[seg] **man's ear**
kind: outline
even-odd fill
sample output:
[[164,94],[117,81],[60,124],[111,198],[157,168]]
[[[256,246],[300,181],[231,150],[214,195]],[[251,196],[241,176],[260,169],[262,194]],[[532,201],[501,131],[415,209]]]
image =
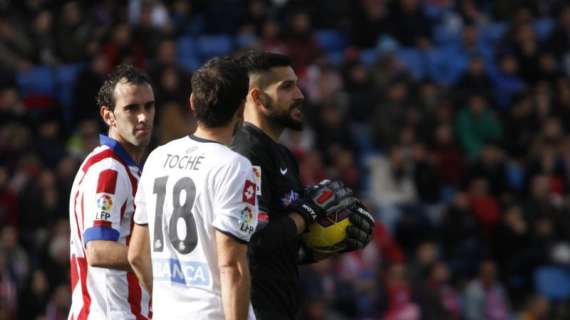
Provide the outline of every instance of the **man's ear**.
[[189,104],[190,110],[194,115],[195,111],[195,97],[192,92],[192,94],[190,96],[189,100]]
[[115,117],[113,112],[109,107],[105,106],[101,106],[100,111],[100,115],[103,120],[109,127],[114,126],[116,122]]
[[251,100],[255,106],[259,106],[264,109],[266,109],[267,101],[267,97],[266,97],[264,92],[258,88],[253,87],[255,88],[250,89],[248,96]]

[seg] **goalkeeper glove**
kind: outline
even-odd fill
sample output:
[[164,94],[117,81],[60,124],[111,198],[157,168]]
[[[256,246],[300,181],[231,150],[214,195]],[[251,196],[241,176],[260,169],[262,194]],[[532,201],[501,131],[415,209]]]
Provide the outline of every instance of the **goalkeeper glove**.
[[303,217],[307,226],[319,218],[338,211],[339,209],[347,207],[351,204],[359,201],[353,197],[353,193],[351,189],[344,186],[343,182],[337,181],[324,180],[317,185],[310,187],[305,190],[305,196],[294,201],[291,205],[292,209]]
[[364,248],[367,244],[371,241],[374,227],[374,219],[367,209],[362,203],[359,202],[354,204],[350,207],[351,212],[349,216],[351,223],[346,230],[346,237],[345,241],[346,247],[342,252],[349,252]]

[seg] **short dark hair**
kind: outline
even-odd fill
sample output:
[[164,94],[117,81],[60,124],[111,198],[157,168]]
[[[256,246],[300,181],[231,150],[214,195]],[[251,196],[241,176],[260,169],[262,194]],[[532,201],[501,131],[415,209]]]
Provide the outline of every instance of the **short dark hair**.
[[248,73],[257,73],[267,71],[274,67],[278,67],[291,66],[292,63],[290,58],[288,56],[276,53],[262,51],[256,50],[250,50],[240,54],[235,58],[247,69]]
[[245,68],[235,61],[237,60],[227,57],[221,58],[213,58],[200,68],[194,72],[191,80],[192,92],[194,99],[194,111],[196,119],[202,124],[207,127],[212,128],[220,127],[228,124],[244,101],[248,91],[249,85],[249,79]]
[[114,91],[117,84],[122,81],[130,84],[137,85],[147,84],[151,85],[149,78],[146,74],[131,65],[120,65],[114,69],[112,73],[107,78],[99,90],[96,98],[98,107],[107,106],[113,111],[115,107],[115,100]]

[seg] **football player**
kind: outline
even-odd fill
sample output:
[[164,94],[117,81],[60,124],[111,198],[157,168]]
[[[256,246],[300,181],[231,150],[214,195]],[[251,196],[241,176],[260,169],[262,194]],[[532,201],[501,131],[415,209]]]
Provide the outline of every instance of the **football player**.
[[299,130],[303,128],[303,108],[304,96],[298,86],[297,77],[288,57],[280,54],[251,51],[238,58],[248,70],[249,77],[249,88],[244,115],[245,122],[233,141],[232,148],[245,156],[252,162],[256,174],[259,193],[259,227],[252,239],[250,247],[250,264],[252,275],[252,302],[257,318],[270,320],[295,319],[299,309],[299,282],[298,263],[309,263],[326,257],[322,256],[317,257],[311,250],[303,250],[302,259],[298,259],[302,244],[300,235],[306,231],[307,226],[320,217],[336,211],[340,206],[360,208],[350,215],[352,226],[348,227],[345,252],[362,248],[370,241],[373,223],[372,217],[353,196],[351,190],[343,186],[342,182],[326,180],[316,186],[305,189],[300,179],[298,165],[291,152],[277,141],[285,129]]
[[194,134],[172,141],[154,150],[146,161],[136,197],[135,225],[129,251],[129,259],[138,276],[152,291],[154,319],[255,319],[250,302],[250,277],[246,253],[249,240],[256,227],[258,210],[256,196],[255,178],[250,161],[228,147],[238,126],[242,121],[245,98],[248,88],[248,78],[246,70],[229,58],[214,58],[192,74],[190,104],[197,121],[197,128]]
[[144,151],[150,140],[155,111],[155,103],[153,90],[147,77],[131,66],[119,66],[109,77],[100,88],[97,98],[101,116],[108,127],[108,135],[100,135],[100,144],[85,159],[75,177],[70,196],[70,252],[72,303],[68,319],[149,319],[149,296],[146,290],[141,287],[127,260],[127,248],[133,223],[134,205],[134,198],[140,173],[139,165]]

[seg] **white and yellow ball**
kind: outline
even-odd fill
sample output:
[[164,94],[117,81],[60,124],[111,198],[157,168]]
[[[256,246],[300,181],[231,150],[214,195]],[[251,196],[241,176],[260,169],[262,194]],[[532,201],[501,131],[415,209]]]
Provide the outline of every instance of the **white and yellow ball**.
[[345,249],[346,229],[351,223],[348,217],[349,217],[350,211],[346,209],[325,217],[318,219],[308,227],[308,231],[302,237],[306,246],[318,252],[325,253],[333,253]]

